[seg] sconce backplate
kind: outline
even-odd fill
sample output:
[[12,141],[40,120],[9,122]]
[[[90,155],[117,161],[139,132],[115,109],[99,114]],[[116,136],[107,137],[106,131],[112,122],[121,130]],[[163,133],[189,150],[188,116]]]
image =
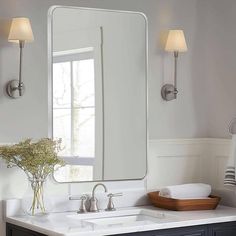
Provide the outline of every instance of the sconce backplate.
[[16,99],[21,97],[21,95],[22,97],[25,91],[25,87],[23,83],[22,83],[20,88],[19,86],[19,80],[13,80],[9,81],[9,82],[6,87],[7,94],[12,98]]
[[163,100],[168,101],[170,101],[176,99],[178,91],[176,89],[174,85],[170,84],[166,84],[162,87],[161,91],[161,95],[163,99]]

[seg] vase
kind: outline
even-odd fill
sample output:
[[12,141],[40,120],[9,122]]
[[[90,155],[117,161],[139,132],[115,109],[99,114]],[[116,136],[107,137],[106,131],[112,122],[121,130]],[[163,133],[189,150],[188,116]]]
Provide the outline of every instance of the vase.
[[28,189],[24,196],[22,200],[22,207],[24,212],[32,216],[40,216],[48,214],[49,212],[48,201],[46,204],[45,200],[44,191],[46,180],[47,179],[43,179],[30,177],[29,179],[28,177]]

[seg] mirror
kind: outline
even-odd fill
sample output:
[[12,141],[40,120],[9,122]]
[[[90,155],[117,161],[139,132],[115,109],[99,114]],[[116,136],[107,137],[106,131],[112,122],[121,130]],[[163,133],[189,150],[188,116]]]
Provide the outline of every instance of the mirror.
[[49,44],[51,83],[50,95],[51,131],[52,138],[61,138],[64,147],[60,154],[68,164],[54,173],[54,178],[59,182],[107,181],[114,180],[123,180],[142,179],[146,175],[147,165],[147,41],[147,23],[145,17],[142,13],[114,11],[69,7],[54,7],[51,11],[49,22]]

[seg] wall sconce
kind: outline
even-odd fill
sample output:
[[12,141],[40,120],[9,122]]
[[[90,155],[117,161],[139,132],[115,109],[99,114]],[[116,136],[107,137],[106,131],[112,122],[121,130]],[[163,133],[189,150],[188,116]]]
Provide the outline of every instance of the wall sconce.
[[17,98],[21,97],[24,93],[25,89],[25,87],[22,81],[22,65],[23,49],[26,41],[27,42],[31,42],[35,39],[34,38],[30,22],[28,18],[19,17],[17,18],[13,18],[12,21],[10,31],[8,38],[9,43],[10,42],[19,43],[20,52],[19,73],[19,79],[17,80],[13,80],[9,82],[8,83],[6,87],[7,91],[7,94],[12,98]]
[[167,40],[166,42],[165,51],[174,53],[174,58],[175,62],[174,63],[174,84],[166,84],[163,86],[161,90],[161,94],[162,98],[166,101],[170,101],[177,98],[178,91],[177,88],[177,59],[178,61],[179,52],[185,52],[187,51],[187,47],[185,39],[184,32],[181,30],[170,30],[168,34]]

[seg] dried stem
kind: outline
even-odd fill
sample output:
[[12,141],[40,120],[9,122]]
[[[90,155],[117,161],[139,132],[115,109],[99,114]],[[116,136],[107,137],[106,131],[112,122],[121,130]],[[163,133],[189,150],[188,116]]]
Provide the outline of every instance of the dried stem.
[[28,139],[17,144],[10,146],[0,146],[0,157],[6,161],[8,167],[13,167],[17,166],[25,172],[28,178],[31,183],[33,194],[32,205],[30,210],[34,216],[36,210],[40,210],[45,213],[44,199],[43,196],[44,187],[44,183],[49,174],[53,172],[55,166],[63,166],[65,163],[58,157],[58,153],[61,149],[61,140],[54,140],[47,138],[43,138],[36,142],[32,142],[32,140]]

